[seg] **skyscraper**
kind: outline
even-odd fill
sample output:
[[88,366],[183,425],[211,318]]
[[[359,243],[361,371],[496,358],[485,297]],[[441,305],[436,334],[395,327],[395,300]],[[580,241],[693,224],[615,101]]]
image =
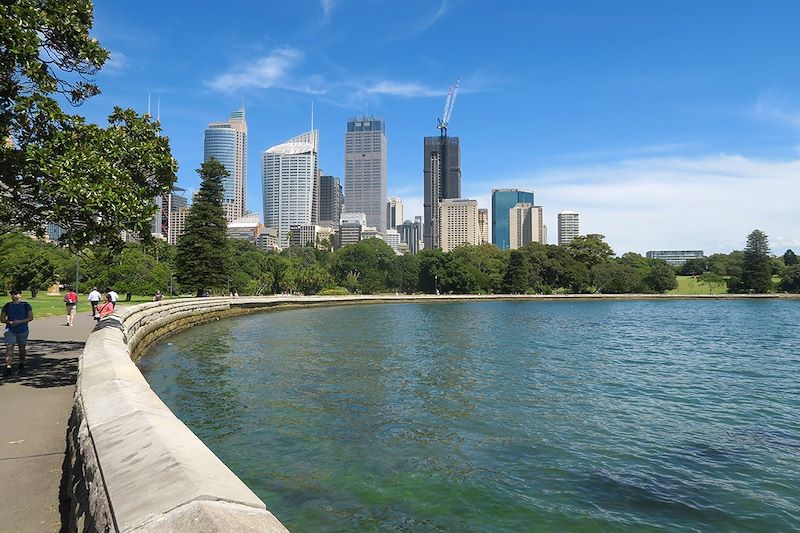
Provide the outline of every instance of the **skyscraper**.
[[335,227],[338,226],[341,217],[344,200],[344,196],[339,178],[335,176],[321,176],[320,181],[319,225]]
[[244,107],[232,113],[229,120],[225,122],[211,122],[205,131],[204,142],[204,161],[209,161],[212,157],[222,163],[230,175],[222,180],[223,188],[223,205],[228,223],[243,216],[246,204],[247,154],[247,127]]
[[402,224],[404,220],[403,217],[403,206],[402,201],[398,198],[393,197],[387,201],[386,208],[386,225],[387,229],[395,229],[397,225]]
[[385,131],[385,122],[380,118],[363,116],[348,119],[345,137],[345,195],[348,212],[364,212],[367,217],[367,225],[375,227],[382,233],[386,229],[385,206],[387,191],[387,139]]
[[315,181],[318,165],[318,131],[314,130],[293,138],[282,144],[271,147],[262,154],[262,172],[264,219],[265,226],[276,228],[278,232],[278,245],[282,248],[288,246],[290,227],[295,224],[304,225],[311,225]]
[[461,173],[460,162],[460,145],[458,137],[437,136],[437,137],[424,137],[424,220],[423,239],[425,248],[441,248],[440,239],[441,229],[438,217],[439,213],[439,203],[445,199],[460,198]]
[[534,201],[534,192],[529,190],[515,189],[494,189],[492,192],[492,221],[491,225],[492,241],[501,250],[510,248],[509,217],[509,210],[519,203],[525,203],[533,205]]
[[557,218],[558,222],[558,245],[565,245],[580,235],[579,224],[579,215],[577,212],[567,211],[558,212]]

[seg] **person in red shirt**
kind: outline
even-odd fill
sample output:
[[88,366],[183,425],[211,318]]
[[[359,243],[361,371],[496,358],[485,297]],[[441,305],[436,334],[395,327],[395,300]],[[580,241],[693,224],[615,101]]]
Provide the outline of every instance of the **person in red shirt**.
[[68,291],[64,298],[64,300],[66,307],[67,326],[73,326],[76,313],[76,309],[78,300],[78,296],[76,292],[72,289],[68,289]]

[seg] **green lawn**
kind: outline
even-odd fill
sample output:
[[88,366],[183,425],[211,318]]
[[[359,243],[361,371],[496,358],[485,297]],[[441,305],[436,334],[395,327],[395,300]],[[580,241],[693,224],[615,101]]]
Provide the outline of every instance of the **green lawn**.
[[[29,291],[23,291],[23,300],[28,302],[32,307],[35,318],[42,318],[50,316],[62,315],[66,316],[65,305],[63,301],[63,293],[58,296],[51,296],[42,291],[38,293],[36,298],[31,298]],[[125,295],[121,295],[118,305],[129,305],[152,301],[152,296],[132,296],[131,302],[124,302]],[[77,313],[82,313],[91,314],[91,307],[87,300],[87,294],[81,294],[79,297]],[[10,296],[5,296],[2,301],[10,301]]]
[[693,276],[677,276],[678,286],[676,289],[668,292],[668,294],[690,295],[695,294],[727,294],[727,286],[724,284],[714,284],[710,286],[698,282],[697,278]]

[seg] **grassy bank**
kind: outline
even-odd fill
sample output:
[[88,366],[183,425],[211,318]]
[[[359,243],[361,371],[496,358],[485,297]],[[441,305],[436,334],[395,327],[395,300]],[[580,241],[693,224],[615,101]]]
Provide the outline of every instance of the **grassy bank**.
[[[66,315],[65,305],[63,301],[63,293],[60,295],[48,295],[43,292],[39,292],[36,298],[31,298],[29,292],[25,291],[23,294],[23,300],[28,302],[32,307],[35,318],[41,318],[60,315]],[[124,302],[125,297],[122,294],[118,304],[123,305],[130,305],[152,301],[152,296],[132,296],[131,302]],[[91,307],[87,300],[87,295],[81,294],[78,302],[77,313],[82,313],[91,314]],[[10,301],[10,297],[6,296],[4,301]]]

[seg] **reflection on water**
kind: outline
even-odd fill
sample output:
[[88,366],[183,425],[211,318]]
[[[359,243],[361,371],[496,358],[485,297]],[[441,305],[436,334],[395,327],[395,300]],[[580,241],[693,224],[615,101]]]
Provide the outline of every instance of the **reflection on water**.
[[800,336],[797,331],[800,308],[795,301],[644,302],[486,302],[357,306],[285,311],[242,317],[201,326],[165,340],[141,361],[142,370],[158,394],[266,503],[291,530],[302,531],[450,531],[679,530],[772,531],[800,529],[800,385]]

